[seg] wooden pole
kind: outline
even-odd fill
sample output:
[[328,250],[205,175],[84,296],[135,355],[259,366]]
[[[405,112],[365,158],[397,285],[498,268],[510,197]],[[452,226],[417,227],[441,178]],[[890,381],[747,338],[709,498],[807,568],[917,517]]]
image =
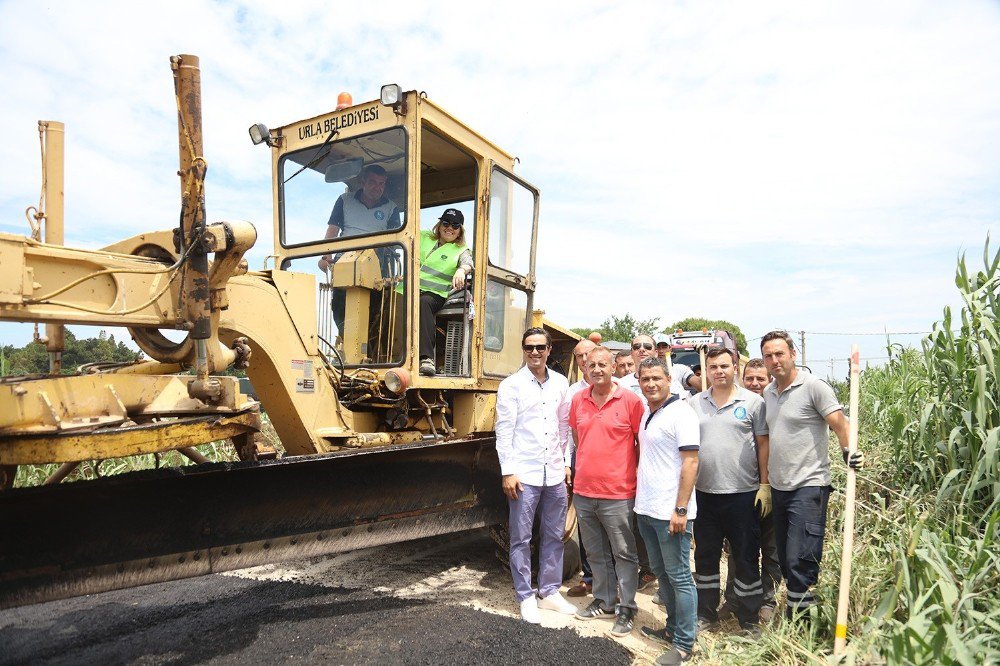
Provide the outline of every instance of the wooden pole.
[[[846,647],[848,610],[854,534],[855,511],[856,471],[848,465],[845,492],[845,506],[844,531],[837,616],[835,630],[834,656],[838,656],[844,653]],[[850,395],[849,400],[850,412],[848,457],[857,450],[859,429],[859,346],[852,345],[850,361]]]
[[708,374],[706,366],[706,356],[705,347],[701,346],[699,350],[699,360],[701,368],[701,375],[702,391],[708,390]]

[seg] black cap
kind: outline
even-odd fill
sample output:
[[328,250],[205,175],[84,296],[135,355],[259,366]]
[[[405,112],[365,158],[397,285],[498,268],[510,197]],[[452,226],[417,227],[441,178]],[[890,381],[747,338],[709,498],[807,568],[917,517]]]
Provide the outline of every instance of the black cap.
[[445,221],[453,224],[455,223],[464,224],[464,215],[460,210],[452,208],[448,208],[443,213],[439,219],[441,221]]

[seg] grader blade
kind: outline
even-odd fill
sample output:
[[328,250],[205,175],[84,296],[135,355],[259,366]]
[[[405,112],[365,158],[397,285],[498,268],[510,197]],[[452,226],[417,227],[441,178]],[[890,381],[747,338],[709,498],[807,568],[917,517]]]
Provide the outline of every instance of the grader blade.
[[494,438],[483,438],[378,448],[253,463],[211,464],[135,473],[92,481],[0,492],[0,609],[15,606],[363,548],[501,523],[506,515],[506,503],[501,491]]

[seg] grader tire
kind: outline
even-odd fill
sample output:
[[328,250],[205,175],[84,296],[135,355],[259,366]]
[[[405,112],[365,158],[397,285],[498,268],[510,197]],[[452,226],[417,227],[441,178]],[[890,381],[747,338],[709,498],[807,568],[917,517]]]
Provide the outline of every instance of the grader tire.
[[[581,559],[579,537],[575,511],[571,505],[567,515],[567,524],[563,539],[564,545],[563,569],[562,580],[566,581],[572,579],[581,569]],[[495,554],[498,560],[509,570],[509,526],[506,522],[490,527],[490,535],[496,547]],[[537,525],[536,521],[535,535],[531,542],[532,577],[536,578],[538,569],[538,546]]]

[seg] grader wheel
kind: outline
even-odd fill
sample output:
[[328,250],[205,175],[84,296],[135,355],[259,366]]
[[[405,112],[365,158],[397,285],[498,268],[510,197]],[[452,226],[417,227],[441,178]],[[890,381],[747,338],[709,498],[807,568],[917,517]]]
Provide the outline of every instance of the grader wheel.
[[[581,556],[575,508],[570,504],[567,514],[566,525],[563,537],[564,546],[563,569],[563,581],[570,580],[581,570]],[[500,562],[509,567],[509,524],[505,522],[490,528],[490,536],[496,546],[495,555]],[[536,520],[535,529],[535,535],[530,543],[531,550],[532,572],[533,577],[537,575],[538,559],[538,538],[537,534],[538,524]]]

